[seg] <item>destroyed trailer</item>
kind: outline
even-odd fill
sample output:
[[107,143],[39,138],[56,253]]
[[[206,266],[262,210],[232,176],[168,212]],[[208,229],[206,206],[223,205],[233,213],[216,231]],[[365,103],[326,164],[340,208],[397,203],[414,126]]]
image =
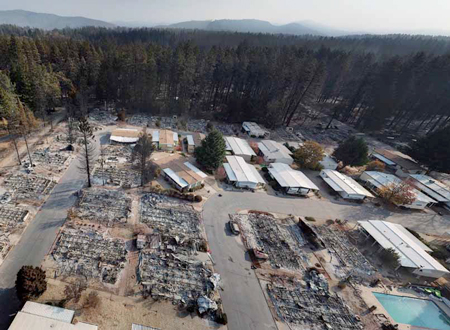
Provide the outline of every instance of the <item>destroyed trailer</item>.
[[327,281],[323,275],[313,271],[307,273],[303,280],[278,276],[273,276],[271,283],[267,285],[267,292],[278,317],[284,322],[288,324],[290,329],[326,330],[330,329],[349,330],[362,330],[363,326],[358,318],[337,294],[333,294],[329,290]]
[[303,272],[305,268],[304,264],[309,264],[308,258],[301,248],[307,244],[294,218],[285,219],[283,224],[277,223],[277,219],[270,215],[257,213],[230,215],[231,219],[239,224],[244,242],[248,250],[254,251],[255,257],[259,255],[267,255],[271,266],[273,269],[281,268]]
[[40,176],[29,174],[25,174],[19,173],[10,176],[5,179],[3,183],[4,187],[10,191],[15,199],[34,199],[38,200],[43,199],[45,195],[48,195],[56,184],[55,182],[46,178]]
[[139,278],[144,290],[144,294],[148,294],[154,299],[168,299],[174,303],[183,305],[189,307],[194,307],[199,310],[200,314],[207,312],[215,312],[218,308],[217,303],[214,297],[218,296],[216,291],[220,277],[205,266],[203,262],[188,256],[158,251],[151,252],[141,252],[139,267]]
[[146,224],[156,233],[161,234],[163,243],[172,245],[170,241],[173,241],[173,245],[184,246],[191,250],[198,250],[203,241],[200,225],[200,215],[189,205],[180,202],[176,202],[164,196],[156,194],[151,193],[142,195],[140,209],[140,222]]
[[57,274],[68,276],[80,276],[91,279],[99,279],[102,283],[115,284],[121,272],[125,265],[127,252],[125,248],[125,242],[119,239],[106,238],[92,229],[77,228],[79,229],[65,228],[60,234],[54,246],[51,256],[57,265]]
[[104,167],[96,167],[93,174],[92,179],[94,184],[98,185],[119,186],[125,188],[135,188],[141,185],[140,175],[137,171],[130,169],[122,169],[115,166],[107,165],[102,166]]
[[131,213],[131,208],[132,200],[124,193],[125,192],[105,189],[91,189],[93,188],[83,190],[77,208],[75,208],[75,214],[80,218],[100,223],[109,226],[118,223],[126,223],[130,213]]

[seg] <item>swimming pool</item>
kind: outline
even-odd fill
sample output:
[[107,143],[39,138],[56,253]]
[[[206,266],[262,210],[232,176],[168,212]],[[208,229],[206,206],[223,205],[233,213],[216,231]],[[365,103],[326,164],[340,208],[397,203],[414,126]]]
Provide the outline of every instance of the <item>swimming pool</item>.
[[441,330],[450,330],[450,319],[433,301],[385,294],[373,292],[373,293],[377,299],[394,320],[395,322],[434,329]]

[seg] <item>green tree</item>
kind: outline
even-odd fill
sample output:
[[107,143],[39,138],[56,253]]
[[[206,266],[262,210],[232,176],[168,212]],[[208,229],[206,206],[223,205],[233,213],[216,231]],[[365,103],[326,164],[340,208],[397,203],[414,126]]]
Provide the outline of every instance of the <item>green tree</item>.
[[222,135],[219,131],[214,129],[208,135],[202,142],[201,146],[195,149],[195,156],[198,162],[206,168],[207,170],[212,171],[217,170],[221,165],[225,156],[226,152],[226,145]]
[[305,141],[303,145],[298,149],[294,152],[293,156],[296,163],[302,168],[314,170],[320,169],[320,164],[319,162],[323,159],[324,155],[324,151],[321,145],[314,141]]
[[27,266],[23,266],[18,272],[15,285],[18,298],[23,302],[27,301],[31,298],[36,298],[40,296],[44,293],[47,288],[47,284],[45,271],[39,267]]
[[95,151],[93,130],[88,121],[86,117],[80,117],[78,125],[78,129],[81,134],[81,141],[82,147],[80,151],[79,158],[79,169],[86,173],[88,182],[88,187],[91,187],[91,173],[93,165],[95,158]]
[[365,165],[368,161],[368,147],[364,139],[352,136],[346,140],[342,142],[334,152],[333,156],[344,164],[344,166],[350,165],[351,166],[360,166]]
[[450,126],[434,132],[425,137],[422,138],[411,144],[407,151],[410,156],[419,162],[424,164],[431,171],[438,171],[450,173]]

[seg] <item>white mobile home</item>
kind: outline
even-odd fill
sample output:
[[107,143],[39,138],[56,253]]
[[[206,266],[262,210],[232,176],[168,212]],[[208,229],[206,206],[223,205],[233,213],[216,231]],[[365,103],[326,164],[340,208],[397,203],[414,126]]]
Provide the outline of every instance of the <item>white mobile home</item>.
[[[394,175],[375,171],[366,171],[360,176],[360,180],[364,182],[368,188],[375,192],[378,188],[392,184],[401,184],[402,180]],[[412,188],[413,193],[416,195],[416,199],[412,204],[408,205],[398,205],[406,208],[417,209],[422,209],[433,204],[437,203],[437,201],[429,197],[416,189]]]
[[113,143],[129,144],[133,144],[137,142],[139,139],[141,132],[136,129],[116,129],[114,130],[113,130],[110,137],[110,141]]
[[341,173],[334,170],[325,169],[320,172],[320,175],[325,182],[336,192],[344,199],[358,200],[362,200],[368,197],[374,197],[372,194],[357,182],[351,178]]
[[264,140],[258,143],[259,154],[263,157],[264,161],[271,163],[283,163],[289,165],[293,164],[293,158],[291,157],[292,153],[287,147],[280,143],[272,140]]
[[243,158],[247,162],[251,160],[252,156],[256,156],[256,154],[247,142],[247,141],[239,138],[233,137],[224,137],[226,144],[226,150],[230,152],[235,156],[238,156]]
[[414,275],[435,278],[439,278],[449,273],[449,271],[427,253],[433,251],[421,242],[406,229],[401,225],[379,220],[371,220],[367,221],[359,221],[359,224],[365,233],[371,236],[375,240],[374,244],[377,243],[380,245],[380,249],[393,249],[399,257],[399,267],[403,267],[411,270]]
[[239,188],[243,188],[256,189],[265,186],[266,183],[254,166],[247,163],[245,161],[242,157],[234,156],[226,156],[227,162],[223,164],[223,165],[227,175],[227,179],[230,183]]
[[450,209],[450,188],[441,182],[429,176],[424,175],[420,174],[410,174],[411,182],[415,187],[447,208]]
[[262,129],[257,123],[253,122],[243,122],[242,127],[242,131],[249,135],[249,136],[257,138],[268,138],[270,134],[270,133]]
[[299,171],[292,169],[289,165],[282,163],[272,163],[268,168],[269,174],[273,179],[277,181],[278,185],[282,188],[285,193],[293,195],[300,195],[305,196],[311,191],[318,191],[319,189],[305,174]]

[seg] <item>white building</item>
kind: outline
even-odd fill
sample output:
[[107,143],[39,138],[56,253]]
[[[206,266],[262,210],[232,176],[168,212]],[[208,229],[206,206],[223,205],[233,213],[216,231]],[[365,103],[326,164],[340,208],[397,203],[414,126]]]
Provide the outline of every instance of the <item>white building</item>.
[[395,150],[377,149],[372,153],[371,157],[375,159],[379,160],[385,164],[387,168],[393,171],[400,177],[406,177],[410,174],[425,174],[426,172],[417,162],[407,155]]
[[243,188],[256,189],[265,186],[266,183],[260,174],[253,165],[247,164],[242,157],[236,156],[227,156],[226,158],[228,163],[224,163],[223,165],[226,172],[228,181],[235,186],[239,188]]
[[250,161],[252,156],[256,156],[256,154],[247,142],[247,141],[239,138],[233,137],[224,137],[226,144],[226,150],[232,153],[233,155],[242,157],[246,162]]
[[299,171],[292,169],[289,165],[282,163],[272,163],[268,168],[269,174],[273,179],[277,181],[278,185],[282,188],[285,193],[293,195],[300,195],[305,196],[311,191],[318,191],[319,189],[305,174]]
[[253,122],[243,122],[242,127],[243,132],[247,134],[252,137],[259,138],[266,138],[270,136],[270,133],[262,129],[257,123]]
[[267,163],[282,163],[290,165],[293,163],[293,158],[291,157],[292,153],[287,147],[280,143],[272,140],[264,140],[258,143],[259,153]]
[[72,324],[75,312],[71,310],[28,301],[25,304],[21,311],[18,312],[8,330],[45,330],[49,329],[56,330],[97,330],[99,327],[87,323],[79,322]]
[[450,209],[450,188],[445,185],[441,182],[429,176],[424,175],[420,174],[410,174],[411,182],[414,186],[425,194],[442,204],[446,208]]
[[384,249],[393,249],[399,256],[400,267],[409,268],[415,275],[435,278],[440,278],[450,272],[426,252],[432,252],[432,250],[415,237],[406,229],[401,225],[379,220],[370,220],[368,221],[359,221],[359,225],[375,240],[374,244],[377,243]]
[[[391,184],[401,184],[402,180],[394,175],[375,171],[366,171],[360,176],[360,180],[364,182],[371,190],[375,191],[379,188]],[[428,206],[438,202],[416,189],[412,188],[413,193],[416,195],[416,199],[412,204],[408,205],[398,205],[406,208],[417,209],[423,209]]]
[[320,172],[320,175],[325,182],[336,192],[344,199],[361,200],[365,199],[367,197],[374,197],[372,194],[357,182],[351,178],[335,170],[325,169]]
[[156,147],[158,149],[166,151],[173,151],[176,146],[178,146],[178,133],[170,130],[154,130],[152,133],[152,142]]
[[110,137],[110,141],[114,143],[132,144],[137,142],[139,139],[141,132],[136,129],[117,129],[113,130]]

